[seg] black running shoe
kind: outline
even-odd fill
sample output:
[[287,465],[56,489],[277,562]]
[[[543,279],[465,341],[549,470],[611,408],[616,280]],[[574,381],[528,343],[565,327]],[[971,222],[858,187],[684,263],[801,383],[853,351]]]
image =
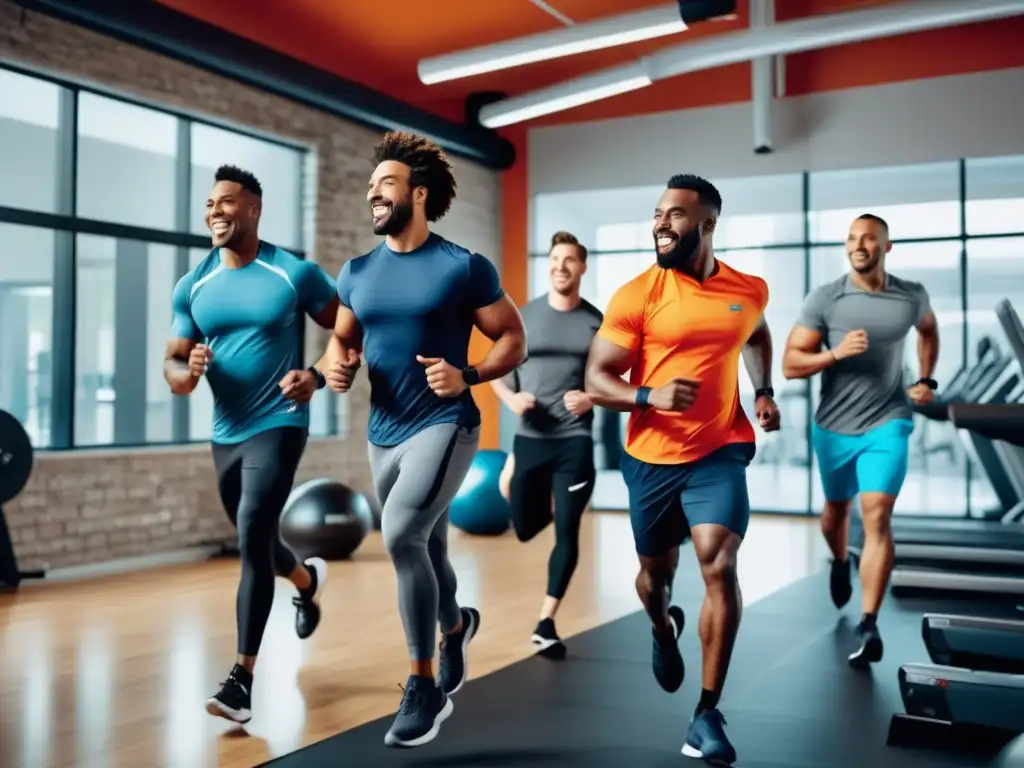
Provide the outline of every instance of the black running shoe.
[[327,582],[327,564],[322,558],[309,558],[304,563],[311,576],[311,584],[309,588],[301,591],[292,601],[296,608],[295,629],[299,638],[304,640],[310,637],[317,628],[321,618],[321,611],[320,602]]
[[564,659],[566,655],[566,648],[557,633],[553,619],[545,618],[539,622],[531,638],[531,642],[537,649],[539,655],[553,659]]
[[696,713],[692,719],[682,751],[683,756],[700,759],[711,765],[730,766],[736,761],[736,751],[723,730],[726,723],[724,716],[717,708]]
[[671,693],[677,691],[682,685],[685,674],[685,667],[678,645],[678,641],[685,624],[684,610],[677,606],[671,606],[668,610],[673,637],[661,636],[652,629],[653,638],[652,665],[655,678],[664,690]]
[[236,664],[218,692],[206,701],[206,710],[209,714],[242,724],[249,722],[251,718],[251,697],[252,675],[241,666]]
[[392,726],[385,736],[385,746],[409,748],[421,746],[430,742],[437,736],[441,725],[453,711],[452,701],[440,686],[429,678],[410,676],[404,689],[404,694],[397,714]]
[[859,648],[848,656],[849,663],[853,668],[864,671],[868,669],[870,664],[879,662],[883,657],[883,643],[877,625],[867,629],[862,624],[858,624],[855,632],[859,643]]
[[461,607],[462,626],[459,632],[445,636],[440,649],[438,684],[447,695],[452,695],[459,691],[468,677],[468,646],[480,627],[480,613],[474,608]]
[[846,605],[852,596],[851,567],[849,558],[843,561],[833,560],[831,565],[830,578],[830,591],[833,602],[838,609]]

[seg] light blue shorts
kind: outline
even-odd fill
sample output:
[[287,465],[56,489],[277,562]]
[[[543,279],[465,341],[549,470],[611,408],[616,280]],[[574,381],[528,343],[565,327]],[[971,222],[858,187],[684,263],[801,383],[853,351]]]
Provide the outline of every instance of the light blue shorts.
[[913,431],[913,422],[906,419],[895,419],[860,435],[844,435],[814,426],[813,445],[826,501],[835,502],[849,501],[859,493],[883,493],[894,497],[899,494],[906,476],[908,466],[909,438]]

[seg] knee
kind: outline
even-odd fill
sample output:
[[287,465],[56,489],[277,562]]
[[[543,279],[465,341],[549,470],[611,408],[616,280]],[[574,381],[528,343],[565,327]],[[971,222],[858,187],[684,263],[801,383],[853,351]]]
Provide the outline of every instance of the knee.
[[872,500],[865,502],[862,498],[861,508],[862,523],[865,537],[888,538],[891,534],[891,525],[892,505],[889,501],[884,499]]
[[382,531],[382,538],[385,549],[392,558],[401,557],[408,553],[420,550],[426,553],[427,549],[427,543],[422,536],[418,536],[416,531],[408,526],[387,526]]
[[821,528],[827,531],[837,529],[846,523],[849,512],[850,504],[847,500],[842,502],[826,502],[824,510],[821,519]]
[[635,582],[636,591],[641,600],[646,603],[647,599],[658,590],[667,588],[671,578],[671,570],[662,564],[655,565],[643,565],[638,573]]
[[738,584],[736,559],[733,553],[720,552],[718,555],[701,563],[701,570],[706,587],[710,590],[721,590],[729,593]]

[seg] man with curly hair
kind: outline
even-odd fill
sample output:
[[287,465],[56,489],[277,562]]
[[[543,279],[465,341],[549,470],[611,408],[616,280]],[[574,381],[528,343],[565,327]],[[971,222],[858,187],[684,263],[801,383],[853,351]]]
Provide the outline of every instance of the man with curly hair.
[[[374,233],[385,238],[373,251],[346,262],[338,278],[339,311],[323,370],[333,391],[347,392],[364,356],[370,381],[369,454],[376,492],[383,506],[381,523],[384,542],[397,574],[399,608],[410,653],[411,671],[396,718],[384,741],[390,747],[414,747],[430,742],[452,710],[451,697],[467,679],[467,647],[480,624],[479,612],[456,602],[456,576],[447,555],[448,509],[466,476],[477,451],[481,416],[469,388],[507,375],[526,358],[526,335],[521,315],[504,291],[491,261],[432,232],[429,226],[446,215],[456,194],[456,182],[443,150],[428,140],[408,133],[396,132],[385,135],[377,146],[367,196]],[[474,326],[495,343],[483,359],[470,366],[467,351]],[[433,672],[438,623],[442,634],[437,680]]]

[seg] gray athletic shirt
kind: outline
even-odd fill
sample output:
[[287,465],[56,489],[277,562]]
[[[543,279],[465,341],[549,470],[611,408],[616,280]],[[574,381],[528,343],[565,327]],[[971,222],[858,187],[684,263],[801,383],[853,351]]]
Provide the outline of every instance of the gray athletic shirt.
[[527,333],[528,359],[503,381],[515,392],[525,392],[535,396],[537,405],[518,420],[517,435],[535,438],[560,438],[592,435],[593,411],[578,417],[573,415],[564,407],[563,396],[569,390],[583,390],[586,363],[591,343],[602,322],[603,315],[595,306],[584,300],[571,311],[558,311],[549,304],[547,294],[529,302],[520,309]]
[[868,349],[860,355],[838,361],[822,372],[820,398],[815,420],[821,428],[847,435],[861,434],[891,420],[912,418],[912,411],[905,390],[913,381],[904,381],[904,358],[905,340],[910,330],[916,327],[930,310],[930,299],[922,284],[887,275],[884,289],[873,293],[861,290],[852,284],[848,275],[813,290],[806,298],[797,325],[822,334],[823,346],[829,350],[837,347],[849,331],[863,330],[867,333]]

